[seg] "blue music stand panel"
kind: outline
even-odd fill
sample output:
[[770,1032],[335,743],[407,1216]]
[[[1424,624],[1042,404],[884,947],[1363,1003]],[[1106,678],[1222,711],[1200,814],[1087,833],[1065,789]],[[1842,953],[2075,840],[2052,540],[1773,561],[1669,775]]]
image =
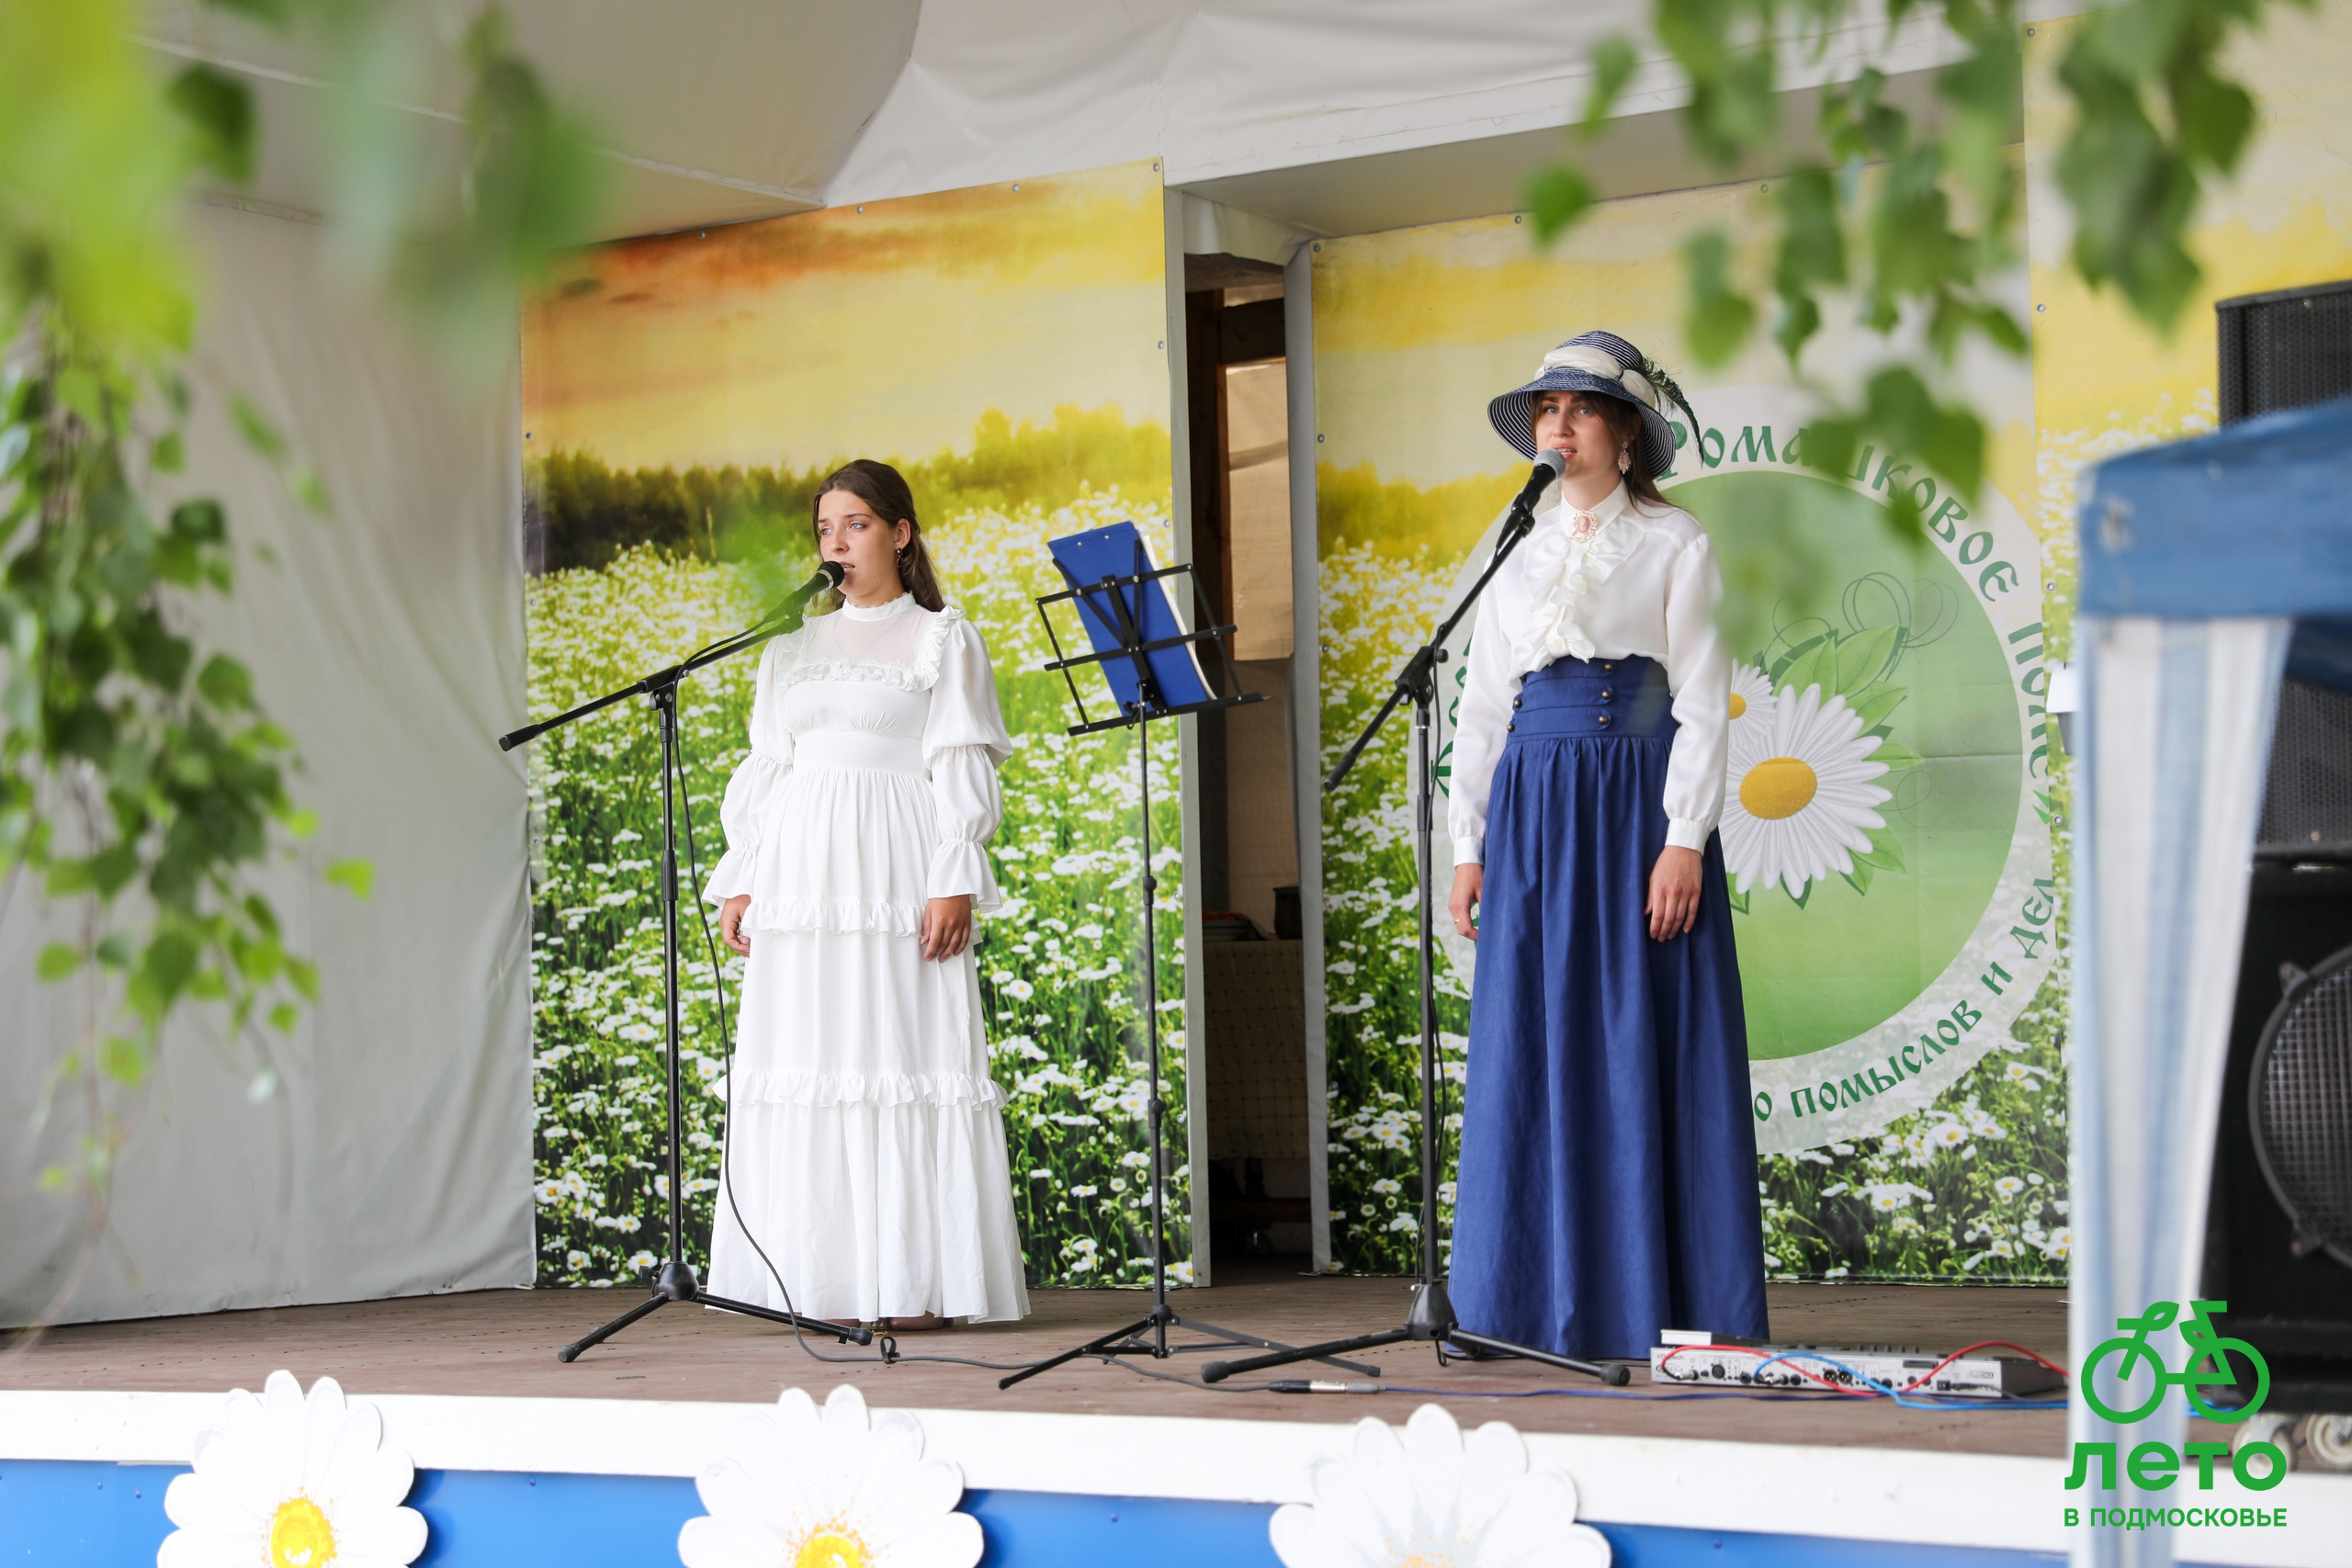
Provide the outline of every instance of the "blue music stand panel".
[[[1136,577],[1158,569],[1135,523],[1129,521],[1050,541],[1048,548],[1069,587],[1079,592],[1073,601],[1094,651],[1105,656],[1099,666],[1123,715],[1139,700],[1139,683],[1132,657],[1127,656],[1111,595],[1123,599],[1144,643],[1180,637],[1186,633],[1164,588],[1166,579],[1110,588],[1101,585],[1104,577]],[[1214,701],[1190,643],[1155,649],[1145,656],[1165,709],[1182,709]]]

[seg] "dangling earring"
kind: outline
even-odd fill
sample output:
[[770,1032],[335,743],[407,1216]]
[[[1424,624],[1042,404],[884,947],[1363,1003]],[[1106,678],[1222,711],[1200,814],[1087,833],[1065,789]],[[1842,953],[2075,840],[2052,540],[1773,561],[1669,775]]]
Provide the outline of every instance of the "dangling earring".
[[1622,447],[1617,458],[1617,468],[1621,475],[1627,473],[1630,469],[1631,460],[1629,448]]

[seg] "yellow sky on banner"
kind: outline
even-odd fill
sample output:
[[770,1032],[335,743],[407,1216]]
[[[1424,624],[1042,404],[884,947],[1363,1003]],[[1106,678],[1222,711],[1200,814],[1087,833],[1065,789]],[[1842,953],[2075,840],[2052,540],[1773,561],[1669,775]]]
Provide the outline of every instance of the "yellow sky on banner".
[[[1605,202],[1553,250],[1539,254],[1523,222],[1508,216],[1320,242],[1314,270],[1318,461],[1344,469],[1369,463],[1385,478],[1429,488],[1470,476],[1518,471],[1518,462],[1487,420],[1487,400],[1532,378],[1545,351],[1585,330],[1609,329],[1634,343],[1676,376],[1705,421],[1707,386],[1789,385],[1794,379],[1778,350],[1763,333],[1732,364],[1702,371],[1681,340],[1685,296],[1680,248],[1690,233],[1713,223],[1728,230],[1746,276],[1769,276],[1769,180]],[[2022,507],[2032,488],[2033,462],[2025,367],[1998,355],[1975,355],[1962,370],[1994,427],[1993,481]],[[1833,310],[1807,355],[1808,367],[1860,367],[1886,357],[1887,346]]]
[[1145,163],[631,241],[566,255],[523,313],[526,452],[589,451],[618,468],[733,464],[808,466],[854,454],[921,457],[967,446],[984,410],[1044,423],[1058,404],[1118,405],[1132,422],[1169,421],[1162,188],[1156,164]]

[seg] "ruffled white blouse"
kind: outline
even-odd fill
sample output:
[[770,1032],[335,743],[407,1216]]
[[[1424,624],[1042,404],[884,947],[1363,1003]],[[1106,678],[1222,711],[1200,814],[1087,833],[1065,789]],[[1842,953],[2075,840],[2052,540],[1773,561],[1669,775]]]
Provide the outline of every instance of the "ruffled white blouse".
[[1558,506],[1537,516],[1532,531],[1491,581],[1476,612],[1465,688],[1455,719],[1449,816],[1456,863],[1483,863],[1490,784],[1522,678],[1558,659],[1650,658],[1664,666],[1676,724],[1663,795],[1669,844],[1701,851],[1716,824],[1724,795],[1731,667],[1713,618],[1723,592],[1721,573],[1704,528],[1679,508],[1635,505],[1622,484],[1591,512],[1597,525],[1584,541],[1575,538],[1573,509]]
[[[977,913],[994,910],[1002,901],[983,847],[1002,818],[997,767],[1012,753],[984,641],[955,606],[930,613],[905,593],[878,607],[842,606],[768,644],[757,671],[750,730],[752,750],[729,780],[720,811],[728,849],[707,882],[705,897],[715,903],[746,893],[753,899],[742,923],[746,931],[884,931],[917,933],[929,898],[969,895]],[[916,775],[928,779],[934,836],[924,863],[911,866],[871,840],[879,823],[830,822],[815,832],[785,832],[786,782],[797,763]]]

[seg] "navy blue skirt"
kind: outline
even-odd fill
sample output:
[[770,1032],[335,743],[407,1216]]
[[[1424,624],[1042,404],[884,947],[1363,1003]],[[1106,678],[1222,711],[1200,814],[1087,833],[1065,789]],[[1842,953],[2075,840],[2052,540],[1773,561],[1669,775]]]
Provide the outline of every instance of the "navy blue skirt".
[[1703,854],[1702,893],[1694,929],[1664,942],[1649,937],[1645,909],[1650,874],[1667,840],[1663,789],[1674,730],[1663,669],[1646,659],[1557,661],[1526,677],[1491,785],[1450,1280],[1451,1301],[1463,1328],[1579,1358],[1646,1358],[1662,1327],[1762,1337],[1766,1333],[1758,1183],[1742,998],[1720,840],[1711,835]]

